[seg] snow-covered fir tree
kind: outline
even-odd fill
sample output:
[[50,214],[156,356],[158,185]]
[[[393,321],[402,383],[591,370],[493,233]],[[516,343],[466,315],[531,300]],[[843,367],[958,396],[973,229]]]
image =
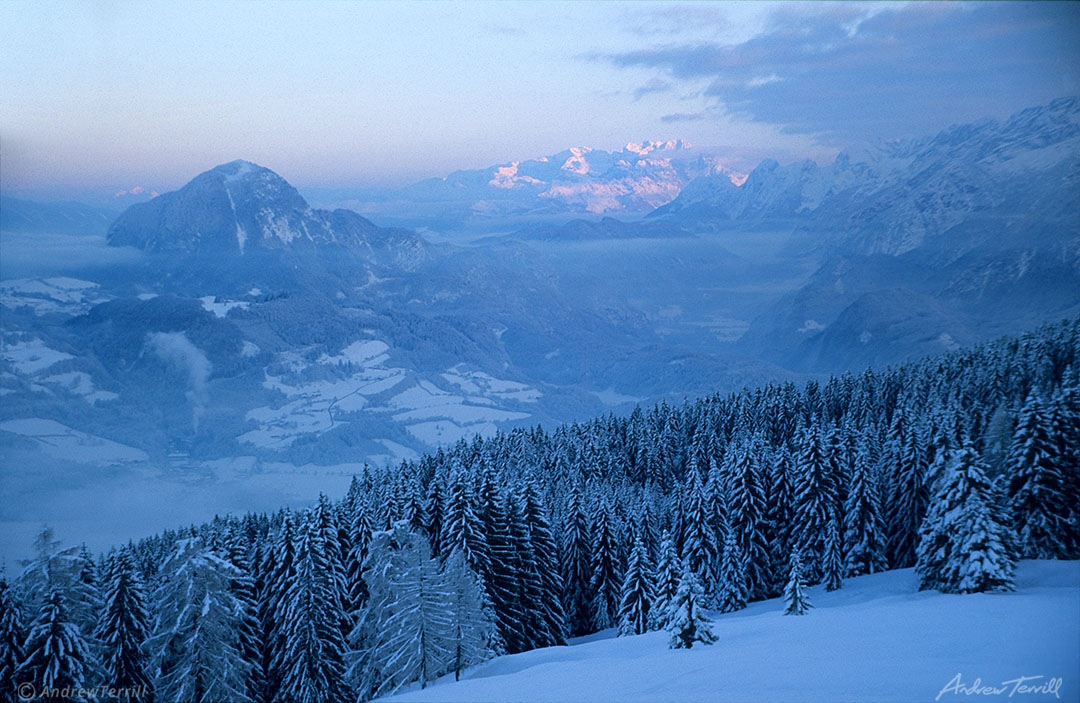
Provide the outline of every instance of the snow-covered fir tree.
[[147,668],[149,663],[143,647],[149,637],[151,621],[148,596],[136,571],[129,551],[123,550],[109,558],[105,576],[104,601],[101,618],[96,633],[97,640],[101,643],[102,661],[102,685],[120,691],[119,701],[150,701],[152,688]]
[[631,635],[642,634],[650,628],[650,611],[654,598],[651,570],[646,548],[642,540],[637,537],[629,556],[622,586],[622,593],[619,612],[619,630],[621,635]]
[[654,599],[650,613],[651,624],[649,629],[664,629],[667,624],[667,616],[670,604],[677,592],[681,576],[681,567],[675,547],[674,541],[666,529],[661,534],[660,546],[656,565],[653,573]]
[[345,685],[346,645],[340,630],[343,616],[342,597],[344,585],[337,553],[336,530],[329,533],[327,512],[318,508],[308,519],[308,523],[302,531],[296,554],[296,574],[279,606],[278,620],[284,627],[281,655],[277,668],[283,677],[275,700],[299,703],[336,703],[345,701],[351,697]]
[[717,609],[724,613],[737,611],[746,607],[748,598],[745,571],[746,562],[734,531],[725,526],[725,535],[719,576],[718,589],[715,600]]
[[806,583],[804,575],[801,554],[799,549],[794,549],[791,554],[789,565],[789,575],[784,594],[785,606],[784,615],[803,615],[812,607],[806,589]]
[[850,482],[844,509],[846,519],[845,532],[845,543],[847,550],[845,561],[845,575],[852,576],[881,572],[887,568],[885,553],[886,548],[881,515],[880,492],[876,473],[872,468],[875,463],[869,439],[862,437],[853,462]]
[[826,536],[825,551],[822,568],[822,578],[826,591],[834,591],[841,588],[844,568],[844,561],[842,555],[842,548],[838,520],[830,517],[826,529]]
[[665,630],[670,634],[669,647],[673,649],[690,649],[696,643],[707,645],[712,644],[717,640],[711,628],[711,622],[706,616],[703,609],[703,592],[695,571],[684,561],[683,568],[677,592],[669,604]]
[[617,625],[622,581],[622,575],[613,516],[611,510],[605,505],[600,504],[596,511],[593,524],[592,569],[591,590],[595,594],[592,605],[593,623],[597,629],[604,629]]
[[561,566],[563,578],[563,588],[562,599],[570,636],[579,636],[590,632],[592,620],[591,609],[592,598],[591,583],[591,530],[580,489],[575,484],[571,490],[566,509],[562,532]]
[[243,659],[241,638],[235,623],[244,616],[244,605],[232,592],[232,581],[241,576],[239,570],[219,554],[203,546],[201,540],[189,538],[178,542],[172,554],[162,566],[159,584],[153,595],[157,614],[152,635],[147,644],[152,660],[151,672],[155,683],[155,698],[161,700],[192,701],[197,703],[227,700],[247,703],[251,665]]
[[1032,393],[1027,399],[1019,416],[1012,443],[1006,461],[1009,500],[1019,553],[1026,558],[1049,559],[1071,556],[1070,531],[1076,529],[1070,522],[1076,518],[1077,507],[1066,502],[1065,458],[1052,438],[1053,422],[1041,399]]
[[986,474],[986,466],[966,437],[960,447],[952,453],[945,473],[938,482],[932,503],[923,525],[917,552],[916,572],[920,578],[920,588],[952,592],[1011,590],[1015,562],[1001,504],[1001,498]]
[[18,697],[18,688],[23,679],[17,672],[25,657],[24,650],[26,635],[22,610],[5,578],[0,573],[0,700],[4,703],[15,703]]
[[82,688],[86,684],[90,660],[90,651],[78,626],[69,619],[63,594],[55,587],[49,590],[37,616],[30,625],[24,648],[25,657],[15,677],[31,684],[38,699],[47,701],[68,699],[65,689]]

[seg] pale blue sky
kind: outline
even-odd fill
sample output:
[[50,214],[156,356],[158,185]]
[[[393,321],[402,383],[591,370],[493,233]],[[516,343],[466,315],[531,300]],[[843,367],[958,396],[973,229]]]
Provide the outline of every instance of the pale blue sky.
[[744,162],[765,155],[827,159],[841,146],[869,137],[915,135],[984,116],[1002,117],[1021,108],[1078,92],[1080,4],[624,3],[504,3],[26,2],[0,2],[0,176],[7,191],[38,193],[76,189],[175,188],[202,170],[239,157],[263,163],[301,187],[397,184],[446,172],[554,153],[574,144],[610,149],[641,139],[682,138],[701,146],[725,147]]

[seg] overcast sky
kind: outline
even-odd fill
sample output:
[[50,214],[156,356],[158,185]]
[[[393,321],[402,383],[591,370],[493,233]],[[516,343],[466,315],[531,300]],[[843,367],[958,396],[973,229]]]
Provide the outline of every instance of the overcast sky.
[[1080,3],[559,3],[139,2],[7,2],[0,3],[0,176],[5,191],[41,194],[130,188],[173,189],[215,164],[242,157],[271,167],[299,187],[398,184],[447,172],[550,154],[578,144],[613,150],[632,140],[683,138],[699,146],[721,147],[743,163],[773,154],[782,161],[805,157],[829,160],[840,147],[868,138],[918,135],[986,116],[1001,118],[1016,110],[1080,92]]

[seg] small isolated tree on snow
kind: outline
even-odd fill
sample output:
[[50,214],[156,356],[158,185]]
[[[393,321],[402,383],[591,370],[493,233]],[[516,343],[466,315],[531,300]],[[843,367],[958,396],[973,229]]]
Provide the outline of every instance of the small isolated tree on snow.
[[786,606],[784,615],[803,615],[812,607],[807,594],[800,552],[797,548],[791,553],[789,568],[789,577],[784,594]]
[[691,648],[696,641],[709,646],[717,640],[711,629],[711,623],[702,610],[703,592],[696,573],[691,569],[688,562],[684,561],[682,574],[676,594],[669,606],[666,629],[671,635],[668,646],[673,649]]

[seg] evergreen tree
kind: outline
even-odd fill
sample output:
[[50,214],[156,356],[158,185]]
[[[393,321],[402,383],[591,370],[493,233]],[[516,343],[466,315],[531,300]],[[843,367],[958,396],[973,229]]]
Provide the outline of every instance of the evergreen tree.
[[812,584],[821,578],[821,564],[824,556],[826,532],[831,513],[831,507],[835,500],[835,487],[828,465],[819,431],[812,425],[803,431],[797,472],[801,479],[796,485],[795,502],[795,517],[797,528],[797,543],[805,564],[804,577]]
[[591,589],[595,596],[592,604],[593,622],[597,629],[604,629],[615,626],[618,622],[618,614],[622,578],[612,514],[610,508],[601,504],[597,509],[594,520],[592,554],[593,559]]
[[726,528],[719,580],[719,588],[716,599],[716,605],[721,612],[732,612],[745,608],[748,600],[745,571],[745,560],[733,530]]
[[287,596],[290,586],[297,579],[297,528],[292,512],[285,510],[280,526],[270,546],[262,556],[256,588],[259,624],[263,648],[260,662],[264,673],[265,687],[261,703],[269,703],[275,699],[286,675],[286,663],[283,659],[287,622],[283,619],[287,609]]
[[592,630],[591,604],[593,599],[591,588],[591,531],[580,492],[575,485],[571,490],[563,527],[562,556],[561,562],[563,578],[562,600],[567,620],[569,634],[575,636],[585,635]]
[[714,580],[713,567],[716,562],[717,552],[715,540],[715,530],[712,525],[706,504],[704,488],[695,471],[691,471],[684,489],[688,502],[685,518],[682,556],[686,559],[701,581],[706,584],[712,584]]
[[886,569],[885,544],[882,528],[880,497],[876,475],[872,468],[873,464],[871,450],[864,437],[854,460],[844,513],[846,521],[845,540],[847,551],[845,566],[847,577],[880,572]]
[[18,670],[25,657],[24,648],[26,634],[20,604],[4,578],[0,575],[0,703],[15,703],[18,697],[18,688],[24,679],[19,674]]
[[130,553],[124,550],[110,558],[104,594],[104,605],[96,636],[103,646],[103,685],[121,692],[118,700],[131,703],[151,700],[151,683],[147,672],[148,662],[142,647],[149,637],[150,617],[148,610],[148,597],[134,567]]
[[807,594],[800,552],[797,548],[791,554],[789,570],[789,577],[784,595],[785,601],[785,615],[803,615],[812,607]]
[[25,658],[15,678],[32,683],[38,700],[50,701],[67,700],[64,689],[81,688],[86,684],[90,652],[80,630],[69,618],[63,596],[59,589],[54,587],[48,591],[37,618],[31,623],[25,645]]
[[242,658],[242,643],[235,623],[244,617],[243,604],[231,591],[232,581],[242,575],[233,565],[214,551],[205,548],[198,539],[189,538],[178,541],[172,554],[162,566],[160,584],[154,594],[157,614],[152,636],[146,644],[152,656],[151,677],[155,683],[155,698],[168,701],[188,701],[203,703],[226,700],[247,703],[251,665]]
[[631,635],[642,634],[648,630],[650,610],[654,597],[646,548],[639,537],[635,542],[629,558],[623,582],[619,613],[619,629],[621,635]]
[[537,600],[530,605],[537,612],[539,624],[536,638],[534,644],[539,647],[565,644],[567,625],[561,599],[563,587],[559,566],[559,554],[545,507],[540,497],[539,490],[535,482],[531,480],[523,483],[521,502],[524,513],[524,520],[539,581],[537,585]]
[[661,533],[661,540],[657,562],[653,577],[654,593],[654,600],[650,611],[651,629],[664,629],[667,624],[667,616],[671,602],[678,590],[678,586],[681,579],[681,565],[678,559],[674,542],[667,530]]
[[343,615],[341,604],[342,586],[339,567],[335,564],[337,544],[335,531],[329,534],[324,515],[317,509],[308,519],[308,523],[302,532],[296,554],[296,578],[289,585],[276,619],[284,625],[283,646],[275,669],[284,675],[276,695],[276,701],[299,703],[343,703],[350,698],[344,682],[346,645],[340,632]]
[[907,568],[915,563],[919,531],[929,500],[926,451],[922,444],[922,439],[914,429],[904,425],[902,416],[897,422],[904,431],[902,444],[894,444],[892,452],[893,462],[892,489],[890,501],[889,542],[892,568]]
[[1070,522],[1075,516],[1076,507],[1065,500],[1066,484],[1062,470],[1061,455],[1052,438],[1052,422],[1040,399],[1031,394],[1021,411],[1006,463],[1009,499],[1018,548],[1023,558],[1052,559],[1065,558],[1070,555],[1070,531],[1077,529]]
[[1009,535],[1003,519],[999,496],[986,475],[986,466],[966,437],[961,447],[952,454],[945,474],[938,483],[933,502],[922,527],[916,569],[922,590],[932,588],[945,592],[965,592],[1012,589],[1014,561],[1009,544]]
[[735,532],[740,550],[745,560],[745,585],[748,599],[763,597],[768,593],[770,580],[768,569],[770,559],[768,542],[765,534],[766,504],[762,483],[756,462],[748,449],[740,453],[734,468],[730,504],[731,526]]
[[711,621],[706,617],[702,608],[703,593],[696,574],[685,561],[677,592],[669,605],[666,629],[671,635],[668,646],[673,649],[690,648],[696,643],[708,645],[716,642],[716,637],[711,629]]
[[822,578],[826,591],[836,591],[842,586],[843,566],[842,549],[839,534],[838,520],[830,518],[826,530],[826,539]]

